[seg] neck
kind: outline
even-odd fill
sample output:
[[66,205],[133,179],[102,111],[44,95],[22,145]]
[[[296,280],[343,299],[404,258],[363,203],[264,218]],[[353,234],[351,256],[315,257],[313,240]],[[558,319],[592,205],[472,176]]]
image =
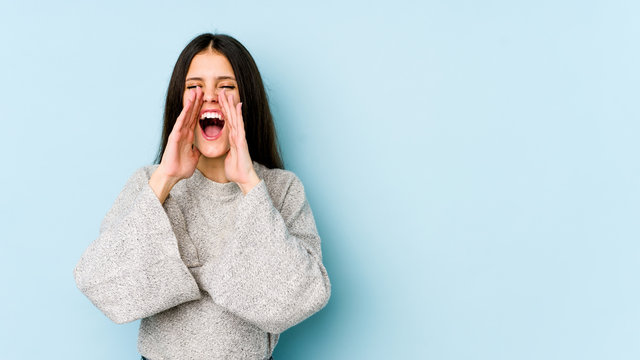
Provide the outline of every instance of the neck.
[[224,163],[226,158],[226,154],[220,157],[214,158],[208,158],[204,156],[200,156],[198,163],[196,167],[204,176],[213,181],[220,183],[228,183],[229,181],[226,177],[225,172],[225,168]]

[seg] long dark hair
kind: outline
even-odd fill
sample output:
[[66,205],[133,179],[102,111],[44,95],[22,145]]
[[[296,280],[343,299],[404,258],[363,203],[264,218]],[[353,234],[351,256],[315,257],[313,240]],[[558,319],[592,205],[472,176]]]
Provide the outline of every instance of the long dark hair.
[[195,37],[184,49],[179,56],[174,68],[169,84],[166,97],[162,141],[154,163],[159,164],[166,148],[169,136],[179,115],[182,110],[186,76],[193,57],[202,51],[210,48],[226,57],[230,63],[235,75],[242,104],[242,113],[247,141],[251,159],[270,168],[276,168],[285,169],[280,155],[275,128],[266,93],[259,70],[248,50],[239,42],[231,36],[221,34],[217,35],[206,33]]

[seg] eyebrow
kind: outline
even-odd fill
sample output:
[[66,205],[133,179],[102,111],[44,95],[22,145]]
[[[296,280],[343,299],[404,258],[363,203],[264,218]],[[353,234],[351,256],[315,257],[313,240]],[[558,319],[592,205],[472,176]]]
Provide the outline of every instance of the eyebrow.
[[[220,80],[236,80],[234,77],[230,76],[217,76],[219,77],[215,77],[215,79]],[[203,81],[203,79],[199,77],[189,77],[191,78],[187,78],[185,81],[195,80],[199,81]]]

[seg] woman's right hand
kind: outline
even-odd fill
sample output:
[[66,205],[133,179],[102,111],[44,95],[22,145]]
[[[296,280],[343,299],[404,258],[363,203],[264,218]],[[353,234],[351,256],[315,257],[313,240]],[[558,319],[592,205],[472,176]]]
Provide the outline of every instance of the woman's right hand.
[[195,171],[201,153],[194,145],[194,131],[199,119],[199,112],[202,105],[203,92],[198,86],[195,90],[188,91],[187,100],[168,138],[167,144],[162,157],[160,165],[152,175],[149,183],[161,202],[164,202],[171,189],[178,181],[191,177]]

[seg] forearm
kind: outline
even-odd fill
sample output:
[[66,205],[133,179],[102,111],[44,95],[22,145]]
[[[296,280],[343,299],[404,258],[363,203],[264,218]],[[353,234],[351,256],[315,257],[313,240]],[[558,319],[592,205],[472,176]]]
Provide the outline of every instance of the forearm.
[[294,189],[296,200],[291,199],[284,205],[290,225],[289,229],[282,215],[274,206],[264,183],[259,183],[251,192],[247,194],[238,208],[238,217],[234,226],[233,234],[226,243],[224,250],[213,260],[202,267],[201,288],[209,293],[216,303],[267,332],[279,333],[303,320],[323,307],[329,299],[331,290],[328,275],[321,261],[320,242],[310,209],[302,196],[302,192]]
[[[78,288],[105,314],[116,323],[124,323],[160,312],[181,303],[194,300],[200,297],[199,287],[182,258],[179,242],[174,231],[174,225],[178,228],[184,228],[184,220],[170,197],[162,205],[151,187],[146,184],[149,180],[144,170],[139,170],[131,178],[119,196],[103,222],[99,235],[84,252],[73,272]],[[194,260],[187,263],[192,265]]]
[[253,189],[261,180],[258,176],[254,171],[249,177],[249,178],[246,183],[238,183],[238,185],[243,193],[245,195]]
[[164,174],[161,167],[158,167],[151,176],[148,182],[151,188],[158,199],[160,203],[164,203],[170,192],[173,187],[179,180],[174,179]]

